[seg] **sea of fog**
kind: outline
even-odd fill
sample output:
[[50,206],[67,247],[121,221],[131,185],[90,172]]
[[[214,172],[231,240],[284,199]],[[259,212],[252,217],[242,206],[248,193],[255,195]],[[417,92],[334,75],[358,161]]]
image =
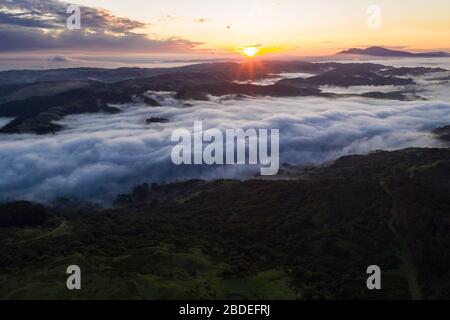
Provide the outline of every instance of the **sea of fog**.
[[[116,106],[123,110],[118,114],[92,114],[69,116],[59,122],[67,128],[55,135],[0,135],[0,201],[23,199],[39,201],[50,201],[58,197],[65,197],[95,201],[111,201],[117,194],[130,191],[133,186],[145,182],[168,182],[193,178],[209,179],[222,178],[247,179],[259,172],[259,167],[249,166],[214,166],[198,165],[176,166],[172,164],[170,156],[173,145],[170,140],[173,130],[181,128],[193,130],[194,121],[203,121],[204,129],[251,128],[280,129],[280,162],[295,165],[320,164],[348,154],[366,154],[375,150],[392,150],[410,147],[422,147],[443,146],[429,133],[431,128],[450,124],[450,92],[448,82],[429,81],[420,76],[419,94],[430,100],[407,102],[358,98],[327,99],[314,97],[282,98],[238,98],[231,96],[212,99],[206,102],[191,101],[192,107],[166,95],[162,97],[165,106],[152,108],[142,104],[131,104]],[[147,125],[145,120],[151,117],[167,118],[170,122]],[[0,119],[1,124],[9,119]]]

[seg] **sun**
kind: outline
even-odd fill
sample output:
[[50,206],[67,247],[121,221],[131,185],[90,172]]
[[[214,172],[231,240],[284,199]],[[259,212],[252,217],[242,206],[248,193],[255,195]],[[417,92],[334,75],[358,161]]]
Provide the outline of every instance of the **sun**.
[[242,49],[243,54],[250,58],[254,57],[259,51],[260,50],[256,47],[255,47],[249,46],[251,47],[246,47]]

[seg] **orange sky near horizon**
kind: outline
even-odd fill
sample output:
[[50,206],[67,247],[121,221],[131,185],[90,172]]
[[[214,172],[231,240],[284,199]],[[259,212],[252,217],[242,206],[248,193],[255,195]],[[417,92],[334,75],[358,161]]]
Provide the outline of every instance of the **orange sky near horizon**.
[[34,55],[39,54],[74,56],[114,56],[120,60],[124,54],[134,56],[183,55],[187,58],[216,58],[254,56],[275,57],[288,57],[327,56],[354,47],[362,48],[377,46],[414,52],[427,51],[450,51],[450,0],[444,0],[288,0],[232,0],[222,1],[200,0],[169,0],[159,1],[137,0],[71,0],[71,3],[81,5],[79,28],[73,29],[66,25],[66,10],[70,3],[60,0],[37,2],[27,7],[26,1],[0,5],[0,19],[1,35],[4,44],[0,49],[0,56]]
[[[202,43],[197,49],[218,53],[233,52],[248,45],[259,45],[261,53],[272,52],[288,55],[327,55],[351,47],[365,47],[377,45],[414,51],[427,50],[450,50],[450,0],[416,0],[402,1],[380,0],[376,1],[356,0],[324,0],[320,1],[308,0],[230,0],[223,2],[204,0],[183,1],[179,0],[167,0],[163,2],[140,0],[74,0],[79,4],[104,8],[116,15],[138,20],[149,24],[146,28],[136,31],[146,33],[149,37],[161,39],[173,37],[178,37]],[[368,29],[367,22],[371,15],[367,10],[369,6],[376,3],[381,10],[381,29]]]

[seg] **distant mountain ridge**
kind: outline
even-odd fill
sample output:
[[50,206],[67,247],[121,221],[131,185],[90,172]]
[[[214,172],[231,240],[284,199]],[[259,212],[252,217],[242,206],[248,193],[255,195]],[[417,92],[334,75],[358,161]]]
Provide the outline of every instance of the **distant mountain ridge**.
[[374,46],[365,49],[353,48],[339,52],[338,55],[350,54],[355,55],[377,56],[382,57],[424,57],[428,58],[441,57],[450,57],[450,53],[446,52],[435,52],[413,53],[405,51],[394,50],[381,47]]
[[[321,86],[349,87],[354,86],[399,86],[398,90],[386,93],[377,91],[367,92],[358,96],[366,98],[398,100],[424,100],[405,87],[416,84],[414,80],[407,76],[447,71],[441,68],[411,67],[399,68],[371,63],[338,63],[334,62],[316,63],[301,61],[266,61],[264,67],[253,68],[252,64],[226,63],[210,63],[171,68],[147,69],[134,68],[104,69],[80,68],[52,70],[21,70],[0,72],[0,117],[15,118],[0,128],[0,134],[34,133],[39,134],[52,134],[64,128],[55,122],[68,115],[88,113],[117,113],[122,110],[109,105],[141,102],[150,106],[162,106],[158,101],[146,96],[146,92],[173,92],[175,98],[182,104],[190,100],[207,101],[210,96],[239,95],[249,96],[300,97],[311,96],[333,98],[350,96],[324,91]],[[308,78],[283,79],[264,86],[250,83],[255,80],[267,78],[284,72],[296,73],[301,72],[311,74]],[[248,81],[244,85],[239,81]]]

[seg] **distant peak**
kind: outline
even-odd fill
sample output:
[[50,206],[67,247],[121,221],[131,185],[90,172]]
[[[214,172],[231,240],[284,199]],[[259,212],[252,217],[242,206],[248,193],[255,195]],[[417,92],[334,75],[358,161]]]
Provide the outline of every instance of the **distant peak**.
[[417,53],[413,53],[405,51],[394,50],[378,46],[373,46],[365,49],[353,48],[339,52],[338,55],[348,54],[355,55],[377,56],[384,57],[449,57],[450,54],[446,52],[433,52]]

